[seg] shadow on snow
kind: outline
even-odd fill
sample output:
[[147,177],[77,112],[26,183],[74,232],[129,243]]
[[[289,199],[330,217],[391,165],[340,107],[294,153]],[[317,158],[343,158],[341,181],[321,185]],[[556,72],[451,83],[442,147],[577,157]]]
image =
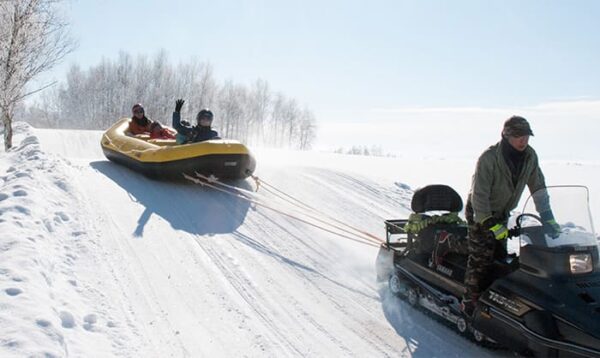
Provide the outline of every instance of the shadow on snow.
[[[138,224],[134,232],[135,237],[142,237],[145,226],[152,214],[157,215],[164,219],[175,229],[199,235],[230,233],[234,232],[242,223],[250,206],[249,202],[240,198],[192,183],[183,182],[170,182],[153,180],[131,170],[107,161],[97,161],[91,163],[92,168],[103,174],[119,185],[130,195],[131,199],[141,204],[145,209],[138,219]],[[248,190],[252,189],[251,184],[244,180],[232,182],[237,188]]]

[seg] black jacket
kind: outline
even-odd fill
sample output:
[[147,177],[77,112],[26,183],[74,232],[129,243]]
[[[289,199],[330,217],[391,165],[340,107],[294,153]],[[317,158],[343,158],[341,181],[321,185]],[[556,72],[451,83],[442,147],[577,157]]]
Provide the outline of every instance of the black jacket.
[[193,142],[199,142],[208,140],[213,139],[219,139],[218,133],[210,128],[210,127],[192,126],[181,123],[181,117],[179,112],[173,112],[172,122],[173,126],[178,132],[177,139],[177,143],[181,144]]

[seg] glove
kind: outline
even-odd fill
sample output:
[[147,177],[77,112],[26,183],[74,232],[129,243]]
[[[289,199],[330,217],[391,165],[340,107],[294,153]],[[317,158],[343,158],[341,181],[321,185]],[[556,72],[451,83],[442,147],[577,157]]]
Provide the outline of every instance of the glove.
[[556,221],[551,210],[543,212],[539,214],[543,222],[542,223],[546,233],[552,238],[554,239],[560,236],[561,230],[560,226]]
[[500,223],[495,223],[495,218],[491,217],[487,219],[482,223],[482,227],[485,228],[491,232],[496,240],[501,240],[506,239],[509,235],[509,231],[504,224]]
[[496,240],[502,240],[507,238],[509,234],[509,230],[502,224],[496,224],[489,228],[490,233],[491,232],[492,232]]
[[175,112],[180,112],[181,109],[185,101],[182,99],[177,99],[176,102],[175,108]]

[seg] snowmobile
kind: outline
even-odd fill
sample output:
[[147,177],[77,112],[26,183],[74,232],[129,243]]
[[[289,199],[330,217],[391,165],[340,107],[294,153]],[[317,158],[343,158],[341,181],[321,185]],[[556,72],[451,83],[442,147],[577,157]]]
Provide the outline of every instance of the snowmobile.
[[[386,241],[381,246],[376,262],[378,281],[387,282],[390,292],[404,299],[411,305],[432,313],[464,335],[485,346],[505,347],[522,354],[549,357],[600,357],[600,271],[598,238],[595,233],[588,205],[588,189],[582,186],[548,187],[535,193],[526,200],[523,211],[510,218],[512,240],[509,246],[510,254],[501,255],[494,262],[482,293],[471,316],[464,315],[459,306],[465,289],[463,282],[468,257],[467,242],[467,224],[458,217],[463,205],[460,197],[451,187],[444,185],[431,185],[415,191],[411,204],[412,213],[408,219],[386,220]],[[560,233],[550,234],[535,210],[534,195],[549,195],[556,221],[561,225]]]

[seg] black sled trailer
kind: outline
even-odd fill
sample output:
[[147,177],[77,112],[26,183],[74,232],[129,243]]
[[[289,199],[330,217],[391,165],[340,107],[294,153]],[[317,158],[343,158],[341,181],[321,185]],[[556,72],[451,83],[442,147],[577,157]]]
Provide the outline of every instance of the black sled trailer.
[[600,269],[598,239],[594,231],[588,204],[588,192],[586,187],[578,186],[549,187],[532,195],[549,195],[557,223],[562,227],[560,235],[554,238],[550,237],[535,210],[532,196],[527,200],[523,211],[513,218],[515,225],[510,234],[520,239],[513,253],[501,255],[495,260],[486,284],[487,288],[479,298],[472,318],[461,313],[460,304],[464,289],[463,281],[468,257],[467,225],[456,216],[462,209],[462,199],[452,188],[444,185],[431,185],[416,191],[411,202],[413,213],[408,219],[386,220],[386,242],[382,244],[376,261],[378,282],[387,282],[390,292],[407,300],[410,305],[432,312],[455,327],[457,331],[481,344],[508,348],[521,354],[548,357],[600,357]]

